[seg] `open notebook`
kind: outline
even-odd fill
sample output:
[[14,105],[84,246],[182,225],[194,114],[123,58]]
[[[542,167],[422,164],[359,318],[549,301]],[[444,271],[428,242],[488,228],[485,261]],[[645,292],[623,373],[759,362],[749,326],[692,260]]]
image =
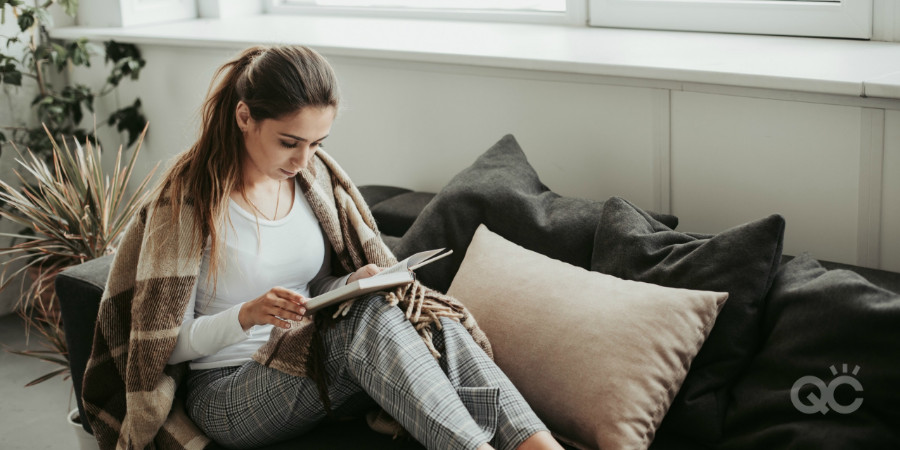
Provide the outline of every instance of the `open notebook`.
[[308,300],[306,306],[308,314],[325,307],[369,293],[388,289],[413,282],[415,278],[414,270],[449,255],[453,251],[442,248],[417,253],[380,272],[374,276],[357,280]]

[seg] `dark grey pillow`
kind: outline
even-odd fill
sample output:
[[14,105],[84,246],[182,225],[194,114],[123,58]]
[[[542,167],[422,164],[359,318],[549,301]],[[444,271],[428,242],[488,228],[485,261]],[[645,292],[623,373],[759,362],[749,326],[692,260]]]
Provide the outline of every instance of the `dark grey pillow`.
[[[900,295],[877,287],[855,273],[847,270],[826,270],[815,260],[807,255],[802,255],[782,266],[769,293],[762,331],[765,337],[763,347],[733,389],[725,424],[725,435],[719,447],[725,449],[772,448],[849,449],[900,449],[900,355]],[[792,389],[797,385],[796,399],[792,399]],[[814,405],[823,408],[816,412],[811,412]],[[860,398],[858,409],[852,406]],[[822,390],[834,389],[833,395]],[[794,402],[802,402],[799,410]]]
[[[453,178],[424,209],[394,250],[396,256],[401,259],[419,251],[443,247],[453,249],[453,254],[417,271],[417,276],[425,285],[443,292],[447,290],[459,267],[478,225],[483,223],[493,231],[514,243],[556,259],[587,269],[590,264],[594,231],[603,209],[603,202],[563,197],[551,191],[542,183],[513,136],[506,135],[473,163]],[[673,226],[677,225],[677,217],[661,215],[657,217]]]
[[412,190],[400,187],[380,185],[364,185],[358,187],[358,189],[370,208],[386,200],[401,194],[412,192]]
[[376,217],[379,230],[384,234],[399,237],[404,235],[424,208],[434,197],[435,193],[417,192],[407,192],[384,200],[371,206],[372,214]]
[[677,232],[654,219],[647,213],[623,199],[611,198],[606,203],[595,237],[591,269],[622,278],[678,288],[727,292],[729,296],[702,348],[691,364],[690,370],[659,430],[661,435],[674,432],[705,442],[713,442],[721,436],[727,398],[727,390],[750,361],[759,344],[759,331],[764,299],[776,272],[781,256],[785,222],[781,216],[775,215],[733,228],[711,237]]

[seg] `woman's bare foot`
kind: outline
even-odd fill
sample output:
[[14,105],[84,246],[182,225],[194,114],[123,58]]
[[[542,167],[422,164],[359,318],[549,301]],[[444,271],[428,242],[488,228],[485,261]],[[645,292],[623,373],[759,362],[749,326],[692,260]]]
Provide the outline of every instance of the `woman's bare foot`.
[[563,450],[563,448],[552,436],[548,431],[541,431],[534,434],[524,441],[516,450]]

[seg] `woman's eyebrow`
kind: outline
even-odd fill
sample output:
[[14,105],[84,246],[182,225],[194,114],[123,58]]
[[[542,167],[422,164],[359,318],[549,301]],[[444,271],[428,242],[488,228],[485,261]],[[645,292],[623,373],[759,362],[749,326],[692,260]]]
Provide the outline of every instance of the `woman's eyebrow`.
[[[282,136],[290,138],[299,141],[308,142],[308,140],[304,138],[287,133],[278,133]],[[327,135],[320,138],[315,141],[320,141],[328,137],[330,135]]]

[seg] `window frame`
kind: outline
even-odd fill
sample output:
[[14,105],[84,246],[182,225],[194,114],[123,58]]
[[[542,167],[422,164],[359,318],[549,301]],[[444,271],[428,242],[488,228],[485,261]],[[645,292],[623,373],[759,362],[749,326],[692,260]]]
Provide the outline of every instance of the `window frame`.
[[192,19],[197,17],[197,2],[193,0],[93,0],[79,2],[78,6],[77,23],[83,26],[106,27],[121,27],[145,25],[180,20]]
[[603,27],[773,35],[868,39],[873,37],[873,0],[843,0],[836,2],[741,0],[589,0],[589,26]]
[[481,21],[558,25],[586,26],[587,22],[587,0],[566,0],[566,13],[547,12],[460,10],[437,10],[398,8],[376,8],[321,6],[315,5],[313,0],[265,0],[265,12],[272,14],[291,14],[345,16],[446,20]]

